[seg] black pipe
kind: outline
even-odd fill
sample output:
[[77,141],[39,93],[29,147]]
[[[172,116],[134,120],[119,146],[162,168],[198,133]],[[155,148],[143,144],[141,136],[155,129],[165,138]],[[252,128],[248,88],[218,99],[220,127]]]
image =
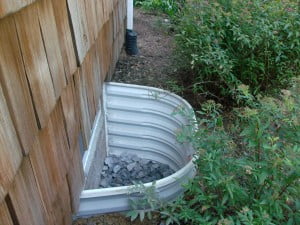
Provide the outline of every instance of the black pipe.
[[126,53],[129,55],[134,56],[132,55],[137,55],[139,51],[138,52],[137,41],[137,33],[135,31],[131,30],[128,30],[127,28],[126,33]]

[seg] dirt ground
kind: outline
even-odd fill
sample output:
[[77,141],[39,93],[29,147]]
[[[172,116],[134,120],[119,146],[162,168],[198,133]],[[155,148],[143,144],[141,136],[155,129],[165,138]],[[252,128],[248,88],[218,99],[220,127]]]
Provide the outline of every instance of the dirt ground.
[[[167,88],[166,82],[173,72],[172,67],[173,38],[170,29],[170,24],[168,20],[162,16],[151,14],[140,10],[136,10],[134,20],[134,29],[138,34],[138,42],[139,54],[136,56],[128,56],[123,49],[113,77],[113,81],[117,82],[137,84],[157,87],[162,88]],[[108,214],[106,215],[101,215],[86,219],[81,219],[74,221],[73,225],[151,225],[157,225],[161,224],[156,218],[150,221],[145,219],[142,223],[138,220],[131,222],[130,219],[121,214]]]
[[130,218],[126,218],[124,215],[120,214],[106,214],[108,215],[103,215],[95,216],[91,218],[85,219],[81,219],[74,222],[73,225],[158,225],[161,223],[154,219],[151,221],[150,221],[146,219],[142,222],[138,219],[132,222],[131,223]]
[[144,12],[140,10],[135,10],[134,29],[138,35],[138,44],[139,54],[136,56],[128,56],[124,50],[122,52],[113,77],[113,81],[119,82],[153,86],[162,88],[166,88],[166,82],[173,72],[172,65],[172,54],[174,45],[173,41],[173,37],[171,33],[171,28],[169,20],[164,17]]

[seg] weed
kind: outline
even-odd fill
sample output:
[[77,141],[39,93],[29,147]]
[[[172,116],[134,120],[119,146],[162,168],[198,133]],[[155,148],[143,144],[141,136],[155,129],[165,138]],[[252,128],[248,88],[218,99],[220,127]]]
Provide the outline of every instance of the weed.
[[172,17],[176,16],[177,12],[178,14],[181,8],[182,8],[185,1],[186,0],[135,0],[135,6],[140,7],[141,7],[146,10],[155,11],[159,10],[159,11],[168,15]]
[[[197,169],[197,176],[185,186],[185,195],[180,197],[174,202],[166,204],[158,200],[153,188],[148,190],[140,186],[142,197],[138,202],[132,202],[134,210],[129,215],[134,218],[139,217],[144,218],[146,208],[160,213],[162,218],[169,223],[197,225],[207,224],[212,225],[230,224],[245,225],[265,225],[282,224],[293,225],[300,224],[300,128],[300,101],[298,97],[299,85],[297,81],[291,90],[283,90],[278,98],[268,97],[255,98],[249,94],[247,86],[241,85],[236,91],[238,101],[247,101],[248,106],[234,109],[232,113],[235,115],[231,125],[225,129],[222,114],[222,106],[211,100],[202,105],[202,109],[198,111],[197,130],[190,126],[186,127],[178,137],[181,142],[189,142],[197,149],[195,162]],[[179,108],[177,113],[186,113]]]
[[[280,98],[265,97],[257,100],[246,91],[248,87],[242,86],[238,92],[240,92],[239,100],[248,102],[251,107],[238,108],[234,110],[235,118],[233,125],[228,129],[224,129],[221,113],[221,106],[213,101],[208,101],[200,111],[199,128],[196,132],[183,132],[191,135],[187,135],[186,140],[191,141],[197,150],[197,158],[196,162],[198,174],[187,186],[185,195],[172,204],[169,209],[172,213],[172,216],[184,224],[252,224],[300,224],[300,127],[299,119],[300,111],[300,102],[296,95],[287,90],[283,90]],[[243,91],[247,94],[242,96]]]
[[198,0],[192,0],[187,2],[185,9],[177,27],[176,43],[177,47],[177,63],[179,70],[184,71],[188,84],[184,87],[190,87],[194,93],[208,92],[220,98],[228,98],[233,101],[234,92],[239,85],[244,84],[249,86],[249,92],[255,95],[262,91],[270,92],[275,89],[285,87],[292,77],[299,75],[300,67],[300,19],[296,0],[284,1],[270,0],[266,1],[256,0],[214,0],[210,1]]

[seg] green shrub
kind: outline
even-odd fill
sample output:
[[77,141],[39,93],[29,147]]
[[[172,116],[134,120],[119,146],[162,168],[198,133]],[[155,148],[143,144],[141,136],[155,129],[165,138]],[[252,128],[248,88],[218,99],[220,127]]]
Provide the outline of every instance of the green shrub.
[[185,0],[135,0],[135,6],[138,6],[144,8],[144,9],[153,11],[158,10],[170,16],[175,16],[180,10]]
[[232,97],[234,89],[242,83],[250,86],[250,92],[255,94],[261,91],[268,91],[274,88],[281,88],[288,84],[289,78],[299,75],[300,67],[300,15],[296,0],[283,1],[271,0],[190,0],[187,4],[178,26],[176,39],[177,47],[177,64],[184,73],[187,81],[193,88],[194,92],[209,92],[220,97]]
[[180,135],[180,139],[192,142],[197,150],[198,157],[195,161],[198,173],[195,178],[186,187],[186,194],[169,207],[169,212],[172,212],[172,217],[184,224],[194,225],[227,225],[231,224],[254,225],[262,225],[281,224],[293,225],[300,224],[300,100],[298,96],[299,92],[295,94],[287,90],[283,90],[279,99],[264,97],[258,102],[253,102],[254,97],[249,94],[247,86],[241,84],[235,92],[238,100],[245,101],[253,107],[236,108],[232,121],[225,126],[221,114],[221,106],[213,101],[209,101],[203,105],[200,115],[201,119],[197,121],[199,127],[198,131],[191,136],[186,130]]
[[[139,217],[142,221],[146,215],[151,221],[153,212],[160,214],[166,225],[172,224],[207,225],[300,225],[300,101],[298,97],[300,92],[300,79],[293,79],[293,88],[289,90],[282,90],[280,95],[276,98],[268,97],[258,97],[258,101],[249,92],[249,87],[241,84],[234,92],[237,100],[246,103],[247,107],[234,109],[232,114],[224,120],[221,115],[222,106],[210,100],[203,104],[197,121],[191,120],[190,126],[186,126],[178,136],[178,141],[192,143],[196,151],[195,163],[197,171],[196,177],[185,186],[186,193],[171,204],[160,201],[155,190],[155,184],[148,188],[143,185],[136,185],[132,193],[140,193],[129,199],[132,209],[127,215],[133,220]],[[193,116],[179,108],[177,113]],[[195,122],[199,129],[194,130]]]

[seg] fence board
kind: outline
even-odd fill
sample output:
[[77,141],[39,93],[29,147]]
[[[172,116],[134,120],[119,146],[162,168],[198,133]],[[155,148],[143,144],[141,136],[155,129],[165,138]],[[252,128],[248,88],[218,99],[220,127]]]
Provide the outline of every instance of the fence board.
[[[125,19],[125,12],[124,14],[125,8],[124,1],[120,1],[117,7],[117,8],[119,20],[119,26],[120,24],[119,31],[117,32],[121,33],[123,30],[125,26],[124,27],[125,23],[124,25]],[[123,33],[122,34],[123,36]]]
[[100,57],[99,53],[100,54],[97,50],[98,49],[97,42],[96,43],[93,49],[92,50],[94,55],[93,58],[93,69],[94,81],[95,99],[96,99],[95,104],[97,111],[98,112],[100,105],[100,98],[102,94],[102,88],[103,84],[101,76],[101,70]]
[[23,225],[40,225],[47,224],[47,216],[42,204],[36,184],[31,165],[28,157],[23,159],[22,165],[10,190],[9,193],[15,212],[19,222]]
[[79,71],[74,75],[75,87],[76,96],[76,100],[79,104],[79,105],[80,112],[79,110],[80,120],[80,124],[81,130],[83,134],[84,148],[87,149],[91,135],[91,131],[92,127],[91,122],[90,124],[89,110],[86,92],[85,89],[86,85],[81,73]]
[[65,168],[60,168],[61,165],[60,162],[61,155],[58,154],[56,147],[56,143],[55,139],[56,137],[56,133],[50,120],[44,129],[39,133],[39,140],[40,144],[42,147],[41,149],[43,158],[42,158],[41,162],[45,163],[45,165],[49,173],[52,188],[56,191],[57,191],[60,186],[61,182],[62,184],[63,177],[62,170]]
[[0,18],[2,18],[7,15],[11,13],[16,12],[22,8],[36,1],[37,0],[17,0],[19,1],[13,0],[1,0],[0,3]]
[[79,116],[77,113],[75,98],[75,93],[74,86],[73,82],[70,82],[64,90],[61,97],[63,112],[66,125],[67,133],[70,149],[74,149],[77,144],[78,140],[79,128],[80,123],[76,121],[79,121]]
[[64,181],[61,186],[59,192],[57,192],[57,197],[52,207],[53,209],[53,216],[54,224],[57,225],[70,225],[72,224],[72,220],[71,216],[72,214],[71,209],[70,194],[68,186],[67,181],[65,178]]
[[93,45],[98,35],[97,20],[98,19],[96,16],[96,0],[85,0],[85,7],[87,19],[88,30],[89,34],[89,38],[91,41],[90,45]]
[[103,82],[105,78],[105,62],[103,61],[104,55],[103,56],[104,51],[102,45],[102,38],[104,34],[103,32],[104,26],[103,27],[100,32],[97,40],[96,41],[96,45],[95,43],[96,50],[98,57],[99,66],[100,70],[100,76],[101,82]]
[[70,149],[69,149],[67,137],[65,124],[64,121],[64,117],[62,108],[61,101],[58,101],[56,106],[51,115],[50,119],[52,124],[54,135],[55,135],[56,153],[59,156],[58,161],[60,165],[60,172],[64,178],[68,170],[72,156],[72,153]]
[[[46,208],[50,215],[49,220],[56,220],[52,224],[68,224],[66,223],[57,223],[57,220],[63,219],[66,217],[70,217],[71,213],[64,215],[57,215],[56,209],[53,208],[53,204],[57,201],[57,195],[64,187],[66,179],[66,174],[72,159],[73,153],[69,148],[67,141],[66,131],[64,125],[64,121],[61,103],[59,100],[57,105],[51,114],[50,119],[44,129],[40,131],[39,136],[34,145],[33,149],[30,153],[30,158],[41,196]],[[54,217],[61,216],[58,218]]]
[[112,12],[110,15],[110,18],[108,22],[108,26],[107,28],[109,33],[107,33],[106,45],[108,54],[110,55],[110,58],[108,58],[107,69],[108,67],[108,73],[106,74],[106,78],[107,80],[111,80],[111,76],[112,76],[115,65],[113,65],[113,49],[114,45],[113,36],[113,23]]
[[103,8],[103,23],[105,24],[109,18],[109,15],[108,2],[107,0],[102,0]]
[[112,61],[111,66],[112,70],[115,70],[115,67],[117,63],[119,55],[119,35],[117,35],[115,40],[114,41],[113,48]]
[[19,39],[27,76],[31,89],[33,98],[39,121],[41,128],[45,126],[47,119],[48,121],[49,116],[55,105],[55,96],[51,77],[46,55],[40,30],[37,12],[37,6],[38,5],[34,4],[15,14],[15,18],[17,29]]
[[87,20],[85,8],[85,2],[82,0],[68,0],[68,4],[74,33],[76,45],[77,54],[80,65],[82,63],[87,52],[91,44],[91,42],[88,30]]
[[74,213],[76,213],[78,209],[80,200],[80,194],[83,189],[84,180],[84,176],[82,163],[79,146],[79,142],[78,141],[76,147],[75,145],[74,153],[71,165],[69,172],[67,176],[67,180],[70,188],[71,201],[72,211]]
[[110,57],[109,53],[107,51],[106,41],[107,37],[106,36],[107,24],[106,22],[103,26],[102,31],[101,29],[98,41],[99,40],[99,48],[100,55],[101,69],[102,81],[104,81],[108,71],[108,61]]
[[114,41],[118,38],[117,37],[119,31],[118,27],[119,28],[118,12],[118,11],[116,7],[115,9],[112,13],[113,23],[113,39]]
[[75,113],[77,119],[76,120],[76,125],[77,125],[79,130],[78,131],[76,138],[77,139],[75,143],[77,143],[78,139],[81,139],[79,138],[80,136],[82,141],[83,139],[83,137],[81,131],[82,127],[81,122],[81,102],[79,100],[78,92],[78,88],[76,83],[76,79],[75,75],[79,73],[79,71],[80,73],[79,68],[76,73],[74,75],[72,81],[73,95],[74,99]]
[[[0,21],[0,143],[0,208],[0,224],[44,225],[72,224],[71,214],[76,212],[79,204],[79,197],[83,187],[84,180],[78,136],[80,128],[82,133],[85,147],[89,144],[93,122],[100,105],[102,85],[106,75],[112,71],[112,60],[115,62],[118,55],[121,41],[123,20],[121,22],[120,7],[126,1],[108,0],[39,0],[11,16],[4,18]],[[20,0],[14,1],[0,0],[0,16],[11,11],[13,5],[31,3],[36,0]],[[6,195],[12,200],[6,203],[13,208],[17,218],[15,222],[10,220],[9,210],[3,201]],[[76,69],[79,64],[81,69]]]
[[92,125],[96,114],[95,101],[94,96],[94,92],[93,75],[93,69],[92,58],[91,49],[87,54],[83,63],[80,69],[81,73],[81,76],[84,81],[85,86],[85,90],[87,98],[87,103],[89,110],[88,109],[89,113],[90,124]]
[[24,154],[27,154],[32,145],[37,133],[37,124],[28,86],[20,49],[19,46],[15,25],[12,17],[10,16],[0,21],[0,68],[1,66],[0,75],[0,79],[3,87],[3,91],[6,97],[13,121],[22,145]]
[[55,9],[54,12],[57,28],[59,38],[59,42],[65,70],[66,76],[68,81],[71,79],[72,75],[76,72],[77,68],[75,51],[72,39],[69,20],[67,5],[66,1],[58,0],[52,0],[53,8]]
[[104,23],[105,23],[110,19],[110,15],[113,9],[113,1],[111,0],[103,0],[104,16]]
[[102,70],[102,80],[106,80],[105,79],[109,71],[112,58],[112,47],[113,41],[112,32],[112,20],[106,22],[103,27],[100,33],[99,37],[98,41],[99,40],[101,46],[100,49],[100,58]]
[[97,30],[97,38],[98,36],[100,31],[104,23],[103,8],[103,1],[101,0],[96,0],[95,5],[96,14]]
[[122,10],[122,15],[121,13],[122,17],[123,21],[126,17],[127,9],[126,1],[121,1],[122,7],[121,6]]
[[42,198],[43,202],[45,206],[48,211],[51,211],[52,203],[54,202],[57,189],[55,188],[53,184],[54,180],[51,176],[51,168],[48,161],[45,161],[45,158],[43,154],[43,147],[42,147],[38,138],[36,138],[31,151],[29,155],[29,158],[33,169],[34,175],[36,179],[37,185]]
[[[107,0],[108,2],[108,3],[109,17],[111,15],[114,8],[114,1],[108,0]],[[111,19],[110,17],[109,19]]]
[[0,204],[0,224],[3,225],[14,225],[12,220],[7,206],[5,202],[1,203]]
[[0,202],[2,202],[7,191],[8,186],[10,185],[21,163],[22,157],[22,151],[9,113],[7,106],[6,100],[5,100],[1,86],[0,87],[0,147],[0,189]]
[[40,25],[42,33],[44,44],[52,78],[56,99],[58,99],[61,95],[62,90],[66,84],[66,80],[63,62],[59,44],[58,33],[57,29],[51,0],[42,0],[38,2],[38,9]]

